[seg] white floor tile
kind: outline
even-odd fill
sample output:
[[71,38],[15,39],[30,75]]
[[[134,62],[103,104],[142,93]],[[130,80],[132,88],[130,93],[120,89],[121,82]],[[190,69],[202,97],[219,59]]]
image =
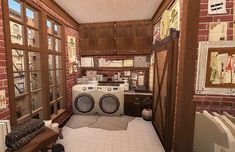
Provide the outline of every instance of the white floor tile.
[[74,129],[64,126],[63,131],[64,139],[60,139],[56,142],[63,144],[66,152],[165,152],[156,133],[151,123],[143,120],[142,118],[136,118],[128,124],[128,129],[124,131],[109,131],[101,129],[84,127],[85,128]]

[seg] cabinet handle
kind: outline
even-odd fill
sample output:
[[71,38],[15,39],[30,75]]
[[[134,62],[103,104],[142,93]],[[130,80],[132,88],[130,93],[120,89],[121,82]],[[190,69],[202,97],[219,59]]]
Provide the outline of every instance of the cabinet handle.
[[138,102],[133,103],[136,105],[137,105],[141,104]]
[[139,98],[137,97],[134,99],[139,100]]

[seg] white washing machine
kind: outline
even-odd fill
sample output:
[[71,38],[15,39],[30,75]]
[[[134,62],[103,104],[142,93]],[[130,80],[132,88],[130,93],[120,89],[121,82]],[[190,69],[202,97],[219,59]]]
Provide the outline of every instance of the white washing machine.
[[95,98],[96,98],[98,103],[99,103],[97,110],[98,115],[114,116],[115,115],[123,115],[124,113],[124,89],[123,87],[115,86],[97,86],[96,89]]
[[74,114],[78,114],[87,115],[97,114],[97,108],[98,104],[96,104],[96,99],[95,101],[94,95],[96,92],[96,84],[85,84],[79,85],[80,84],[73,86],[72,90],[73,112]]

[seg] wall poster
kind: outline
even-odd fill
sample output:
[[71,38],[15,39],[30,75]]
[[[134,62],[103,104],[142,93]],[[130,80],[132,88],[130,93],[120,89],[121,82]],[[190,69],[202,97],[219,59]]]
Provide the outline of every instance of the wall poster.
[[68,58],[70,63],[75,62],[76,62],[77,57],[76,54],[76,41],[75,37],[69,36],[67,36],[67,40],[68,50]]
[[76,41],[75,37],[69,36],[67,36],[68,53],[69,69],[69,73],[72,74],[72,73],[77,71],[78,70],[74,68],[76,68],[74,65],[77,59],[76,50]]
[[196,88],[195,93],[198,94],[210,94],[231,95],[235,95],[235,41],[213,41],[209,42],[200,42],[199,45],[198,62],[197,69]]
[[214,41],[227,40],[227,32],[228,22],[212,22],[214,23],[210,23],[209,28],[209,41]]
[[209,0],[208,3],[208,14],[223,14],[227,13],[226,8],[226,0]]
[[7,108],[6,103],[6,95],[5,90],[1,90],[0,93],[0,110],[3,109]]

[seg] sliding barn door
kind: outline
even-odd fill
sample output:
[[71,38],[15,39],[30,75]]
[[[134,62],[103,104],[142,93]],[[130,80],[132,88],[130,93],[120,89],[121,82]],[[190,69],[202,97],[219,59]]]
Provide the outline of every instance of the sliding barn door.
[[153,119],[153,123],[156,129],[164,147],[166,151],[170,151],[171,147],[173,133],[174,109],[174,100],[175,102],[174,96],[175,90],[176,60],[177,56],[175,52],[177,52],[177,47],[173,47],[177,44],[173,43],[176,41],[172,41],[162,46],[155,51],[155,61],[154,92],[154,100]]

